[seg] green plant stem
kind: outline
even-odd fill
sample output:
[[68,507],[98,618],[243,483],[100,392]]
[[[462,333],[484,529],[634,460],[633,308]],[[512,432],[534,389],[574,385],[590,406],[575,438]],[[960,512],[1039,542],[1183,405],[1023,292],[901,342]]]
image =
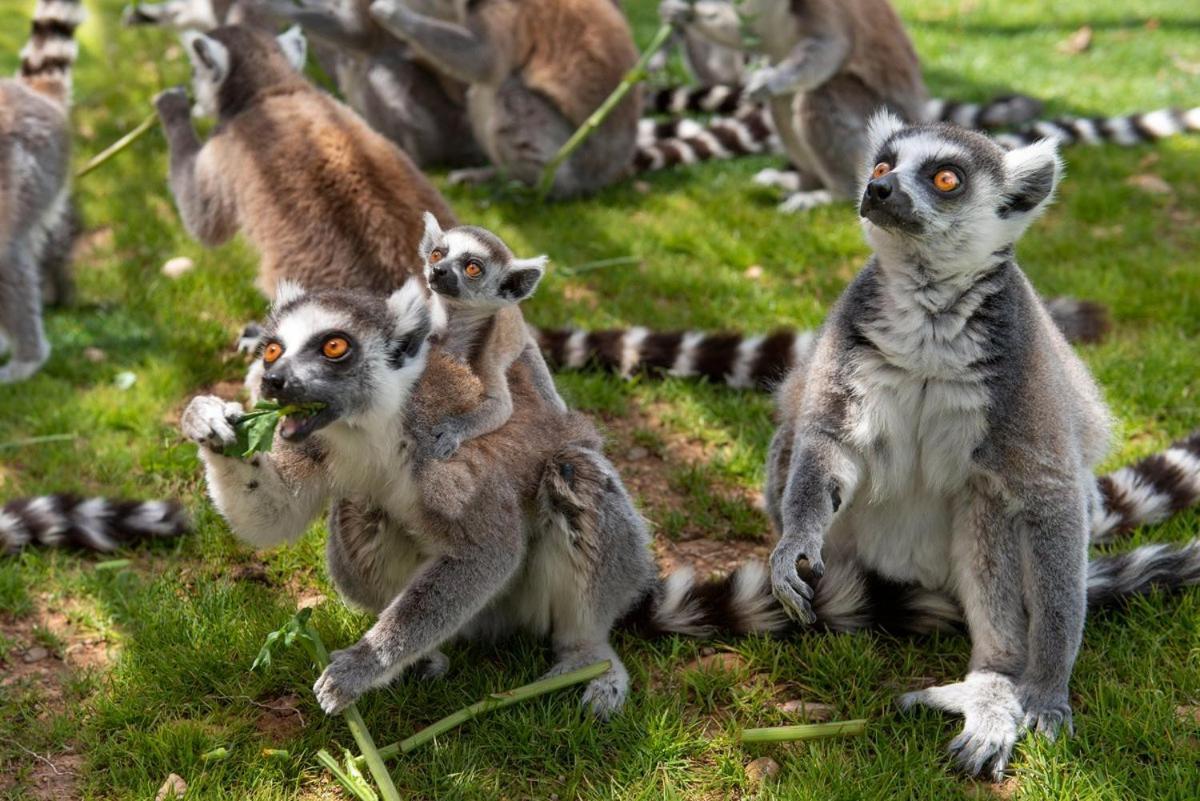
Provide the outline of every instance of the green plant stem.
[[633,87],[645,78],[647,65],[656,52],[662,48],[672,34],[673,26],[665,24],[658,29],[647,48],[634,66],[610,95],[584,122],[550,160],[543,169],[537,188],[539,199],[544,200],[552,189],[555,177],[560,167],[570,156],[603,122],[616,106],[620,103]]
[[28,446],[61,442],[66,442],[73,441],[79,438],[78,434],[74,433],[65,433],[63,434],[55,434],[32,437],[0,443],[0,450],[16,449]]
[[[382,759],[389,759],[401,753],[407,753],[448,731],[480,715],[593,679],[611,670],[611,661],[605,660],[573,671],[541,680],[510,690],[493,694],[432,724],[403,740],[380,748],[379,755]],[[361,762],[363,757],[358,757],[356,761]]]
[[816,724],[744,729],[740,739],[744,743],[767,743],[814,739],[826,737],[859,735],[864,733],[867,721],[863,718],[854,720]]
[[320,749],[316,755],[317,761],[324,767],[331,772],[337,781],[350,793],[360,801],[378,801],[378,797],[368,788],[363,787],[361,782],[355,781],[345,772],[334,757],[326,749]]
[[107,148],[88,161],[75,175],[76,179],[82,178],[127,148],[134,142],[145,134],[160,121],[156,111],[148,116],[135,128],[127,133]]
[[[391,778],[390,774],[356,705],[352,703],[344,710],[342,714],[362,754],[358,759],[364,760],[385,801],[400,801],[400,796]],[[306,633],[311,643],[318,666],[322,671],[329,665],[328,653],[318,633],[311,623],[306,623]]]

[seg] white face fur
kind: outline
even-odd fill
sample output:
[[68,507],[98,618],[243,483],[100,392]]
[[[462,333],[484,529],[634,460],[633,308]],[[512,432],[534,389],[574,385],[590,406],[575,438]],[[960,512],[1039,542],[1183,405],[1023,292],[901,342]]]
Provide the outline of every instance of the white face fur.
[[868,162],[864,167],[860,212],[866,239],[882,259],[920,260],[926,267],[946,273],[973,272],[991,265],[993,253],[1013,245],[1050,203],[1063,167],[1052,139],[1008,152],[981,134],[943,125],[908,126],[885,111],[872,118],[869,135]]
[[[231,65],[231,54],[226,46],[214,38],[195,31],[185,31],[180,37],[193,69],[193,116],[214,118],[218,116],[219,108],[218,97],[223,82],[229,77]],[[276,37],[276,41],[290,64],[298,71],[303,70],[307,55],[307,41],[299,26],[294,26]]]

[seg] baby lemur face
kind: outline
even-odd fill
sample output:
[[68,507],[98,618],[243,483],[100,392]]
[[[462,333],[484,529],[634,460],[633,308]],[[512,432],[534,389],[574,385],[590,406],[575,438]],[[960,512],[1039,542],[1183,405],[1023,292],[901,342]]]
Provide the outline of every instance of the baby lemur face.
[[521,302],[532,295],[545,271],[546,256],[517,260],[504,242],[491,232],[474,226],[459,226],[444,232],[433,215],[427,212],[424,217],[426,226],[421,245],[421,255],[426,264],[426,277],[431,289],[447,301],[447,305],[496,308]]
[[869,240],[877,247],[898,239],[928,245],[943,257],[959,252],[967,262],[976,254],[988,254],[1013,244],[1050,201],[1062,169],[1054,142],[1048,139],[1008,153],[985,135],[944,123],[908,126],[885,112],[872,119],[870,131],[870,157],[859,210]]
[[357,425],[374,413],[393,414],[399,410],[424,369],[425,344],[431,330],[431,315],[424,289],[419,282],[411,280],[388,298],[347,291],[323,291],[308,293],[288,282],[281,285],[261,341],[262,362],[261,395],[284,405],[319,403],[325,408],[310,417],[286,417],[279,431],[286,440],[298,442],[333,424]]

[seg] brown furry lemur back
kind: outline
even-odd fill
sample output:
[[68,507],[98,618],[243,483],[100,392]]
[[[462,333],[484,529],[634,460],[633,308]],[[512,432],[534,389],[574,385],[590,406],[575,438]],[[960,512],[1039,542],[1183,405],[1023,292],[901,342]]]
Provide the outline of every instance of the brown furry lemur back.
[[305,41],[295,28],[276,38],[242,26],[225,26],[208,34],[184,33],[184,47],[194,67],[194,90],[199,108],[219,122],[208,142],[201,145],[192,127],[188,100],[182,87],[166,91],[155,100],[170,147],[170,185],[185,226],[200,242],[215,247],[242,230],[262,255],[259,286],[270,298],[283,278],[310,288],[355,288],[382,292],[392,290],[423,269],[417,252],[423,231],[422,212],[430,209],[445,226],[457,222],[447,203],[400,149],[373,130],[350,109],[310,84],[298,71],[305,58]]

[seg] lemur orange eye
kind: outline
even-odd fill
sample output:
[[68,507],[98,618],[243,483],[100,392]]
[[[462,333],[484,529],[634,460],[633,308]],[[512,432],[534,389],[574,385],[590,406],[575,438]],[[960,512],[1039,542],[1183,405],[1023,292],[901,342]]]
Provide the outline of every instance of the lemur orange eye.
[[942,192],[949,192],[953,191],[959,187],[961,183],[961,179],[955,171],[948,169],[944,169],[937,172],[933,178],[933,182],[936,188]]
[[483,274],[484,270],[481,264],[475,261],[469,261],[464,268],[464,272],[467,277],[473,279],[477,279]]
[[431,251],[428,259],[430,263],[436,263],[440,261],[444,258],[444,252],[440,249],[435,249]]
[[871,175],[873,179],[878,179],[888,174],[892,169],[891,165],[886,162],[879,162],[874,168]]
[[332,337],[324,342],[322,349],[324,356],[330,359],[339,359],[345,355],[349,350],[350,346],[347,340],[342,337]]
[[263,360],[268,365],[272,364],[282,356],[283,352],[282,346],[277,343],[273,342],[267,345],[263,352]]

